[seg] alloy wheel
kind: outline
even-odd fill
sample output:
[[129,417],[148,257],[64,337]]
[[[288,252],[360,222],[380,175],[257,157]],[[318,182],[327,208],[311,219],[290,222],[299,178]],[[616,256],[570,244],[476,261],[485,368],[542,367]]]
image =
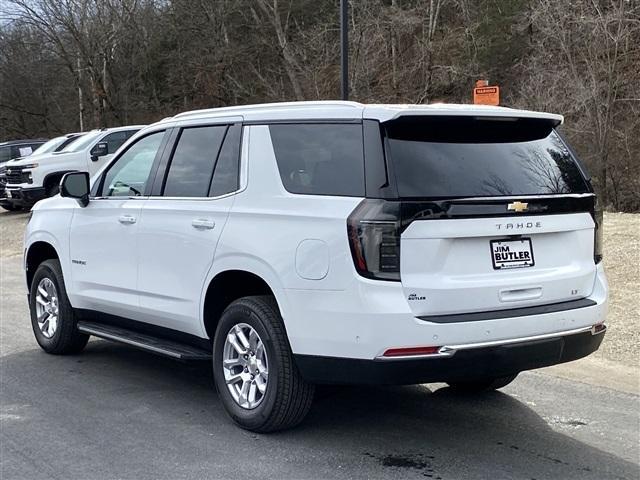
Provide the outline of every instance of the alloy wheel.
[[230,394],[239,406],[246,409],[254,409],[261,403],[265,396],[268,382],[268,361],[266,349],[260,337],[254,328],[244,323],[239,323],[230,329],[226,337],[223,352],[223,368],[225,381]]
[[36,302],[36,308],[37,324],[42,334],[45,338],[52,338],[57,329],[59,314],[59,304],[57,290],[52,280],[46,277],[39,282],[37,289]]

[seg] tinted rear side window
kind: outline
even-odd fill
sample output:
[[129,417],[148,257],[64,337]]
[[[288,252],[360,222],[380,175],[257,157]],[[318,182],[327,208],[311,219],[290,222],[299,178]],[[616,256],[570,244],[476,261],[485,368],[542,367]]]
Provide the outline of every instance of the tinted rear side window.
[[500,120],[454,117],[435,117],[431,119],[407,119],[389,123],[386,127],[388,153],[392,160],[400,197],[407,198],[469,197],[486,196],[563,194],[568,193],[587,193],[589,189],[572,154],[548,121],[533,119],[514,119]]
[[280,124],[270,126],[271,138],[281,178],[285,189],[291,193],[323,195],[350,196],[364,196],[365,192],[362,124]]
[[228,129],[216,163],[215,169],[210,189],[209,196],[213,197],[222,195],[236,191],[239,187],[239,169],[240,153],[241,135],[242,127],[239,125],[233,125]]
[[181,133],[176,147],[172,157],[164,189],[163,196],[182,197],[207,197],[211,183],[214,167],[227,127],[228,126],[212,126],[184,128]]

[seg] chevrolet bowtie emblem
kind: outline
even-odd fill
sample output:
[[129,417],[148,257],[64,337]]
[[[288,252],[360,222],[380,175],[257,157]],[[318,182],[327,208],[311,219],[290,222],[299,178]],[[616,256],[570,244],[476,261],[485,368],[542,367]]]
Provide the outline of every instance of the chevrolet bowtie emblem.
[[523,212],[528,210],[528,203],[525,203],[518,201],[508,204],[507,208],[509,211],[513,211],[519,213],[519,212]]

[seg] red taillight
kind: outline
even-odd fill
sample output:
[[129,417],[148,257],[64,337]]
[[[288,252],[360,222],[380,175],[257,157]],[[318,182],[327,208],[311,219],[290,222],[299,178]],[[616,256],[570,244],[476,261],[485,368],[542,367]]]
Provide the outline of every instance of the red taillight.
[[395,357],[408,356],[425,355],[429,355],[438,354],[441,347],[439,346],[429,346],[425,347],[416,347],[396,348],[392,348],[385,351],[383,355],[385,357]]
[[366,199],[360,203],[347,219],[347,232],[355,268],[360,275],[371,279],[400,281],[400,203],[374,199]]

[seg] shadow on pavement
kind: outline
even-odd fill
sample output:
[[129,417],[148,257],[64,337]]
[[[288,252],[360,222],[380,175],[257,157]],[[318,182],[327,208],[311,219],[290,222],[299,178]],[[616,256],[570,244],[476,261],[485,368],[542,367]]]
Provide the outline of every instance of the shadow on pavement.
[[[75,478],[244,478],[256,474],[272,478],[385,477],[408,478],[577,478],[637,478],[638,466],[555,431],[531,408],[506,393],[494,392],[478,396],[461,396],[444,387],[433,391],[427,386],[395,387],[321,387],[307,420],[295,430],[269,435],[258,435],[238,429],[227,419],[215,393],[209,364],[183,364],[103,341],[91,341],[83,354],[71,357],[48,356],[36,348],[1,358],[1,381],[3,478],[56,475]],[[61,458],[55,453],[62,448],[67,454]],[[58,448],[39,448],[54,442]]]

